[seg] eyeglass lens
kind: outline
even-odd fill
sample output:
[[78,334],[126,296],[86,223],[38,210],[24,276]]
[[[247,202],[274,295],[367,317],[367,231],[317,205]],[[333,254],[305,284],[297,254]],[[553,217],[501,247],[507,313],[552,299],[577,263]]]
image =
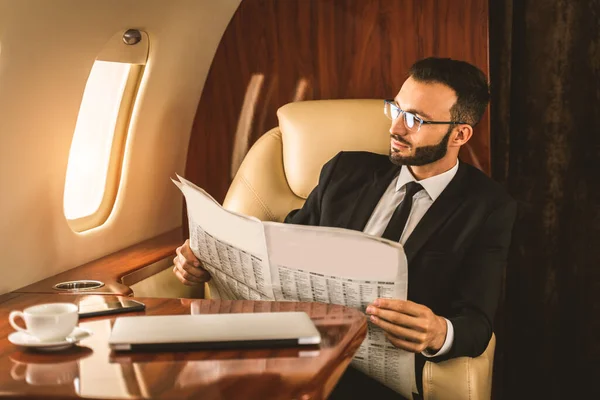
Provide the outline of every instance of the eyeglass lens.
[[406,112],[401,111],[396,105],[389,103],[385,103],[385,111],[386,115],[393,120],[396,120],[402,113],[405,125],[409,130],[415,128],[416,122],[416,118],[414,114]]
[[410,113],[404,112],[404,117],[405,123],[407,128],[411,129],[414,128],[415,124],[415,117],[414,115]]

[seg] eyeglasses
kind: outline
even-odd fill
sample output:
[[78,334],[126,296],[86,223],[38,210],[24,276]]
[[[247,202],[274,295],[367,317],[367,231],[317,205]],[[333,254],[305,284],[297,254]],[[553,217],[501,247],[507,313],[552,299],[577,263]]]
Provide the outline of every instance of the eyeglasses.
[[404,124],[406,128],[412,131],[418,132],[423,124],[467,124],[466,122],[450,121],[427,121],[420,118],[414,114],[400,109],[396,102],[393,100],[384,100],[384,113],[390,120],[394,121],[402,115],[404,120]]

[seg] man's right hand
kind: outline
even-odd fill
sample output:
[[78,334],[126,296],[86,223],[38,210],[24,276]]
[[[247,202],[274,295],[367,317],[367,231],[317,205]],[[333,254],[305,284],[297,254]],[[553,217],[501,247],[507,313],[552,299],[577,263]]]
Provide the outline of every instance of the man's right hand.
[[189,245],[189,240],[186,240],[184,244],[176,249],[177,256],[174,259],[174,266],[173,271],[176,276],[184,285],[191,286],[202,284],[210,280],[210,273],[203,268],[201,263],[194,255]]

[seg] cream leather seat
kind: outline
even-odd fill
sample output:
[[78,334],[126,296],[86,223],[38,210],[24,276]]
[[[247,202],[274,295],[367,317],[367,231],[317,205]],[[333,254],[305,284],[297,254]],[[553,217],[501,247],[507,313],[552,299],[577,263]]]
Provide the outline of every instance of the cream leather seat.
[[[282,221],[291,210],[302,206],[309,193],[317,185],[321,167],[341,150],[362,150],[385,154],[389,153],[389,133],[390,121],[383,115],[383,100],[322,100],[298,102],[285,105],[278,110],[279,126],[264,134],[252,147],[239,168],[224,201],[224,207],[234,211],[254,216],[262,220]],[[426,362],[423,375],[424,399],[486,399],[491,397],[492,371],[495,342],[493,335],[484,354],[476,358],[462,357],[435,364],[431,362]]]

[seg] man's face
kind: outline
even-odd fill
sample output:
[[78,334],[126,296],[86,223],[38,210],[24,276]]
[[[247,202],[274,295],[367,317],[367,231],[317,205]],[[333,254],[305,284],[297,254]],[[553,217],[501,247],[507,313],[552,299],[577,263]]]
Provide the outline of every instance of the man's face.
[[[407,128],[404,123],[404,115],[400,115],[392,124],[390,130],[391,138],[390,159],[394,164],[401,165],[420,166],[430,164],[443,158],[447,154],[449,137],[454,129],[454,125],[441,125],[423,124],[419,130]],[[411,112],[420,118],[427,121],[451,121],[450,110],[457,100],[455,92],[447,86],[439,83],[425,83],[419,82],[410,77],[405,82],[394,100],[403,111]]]

